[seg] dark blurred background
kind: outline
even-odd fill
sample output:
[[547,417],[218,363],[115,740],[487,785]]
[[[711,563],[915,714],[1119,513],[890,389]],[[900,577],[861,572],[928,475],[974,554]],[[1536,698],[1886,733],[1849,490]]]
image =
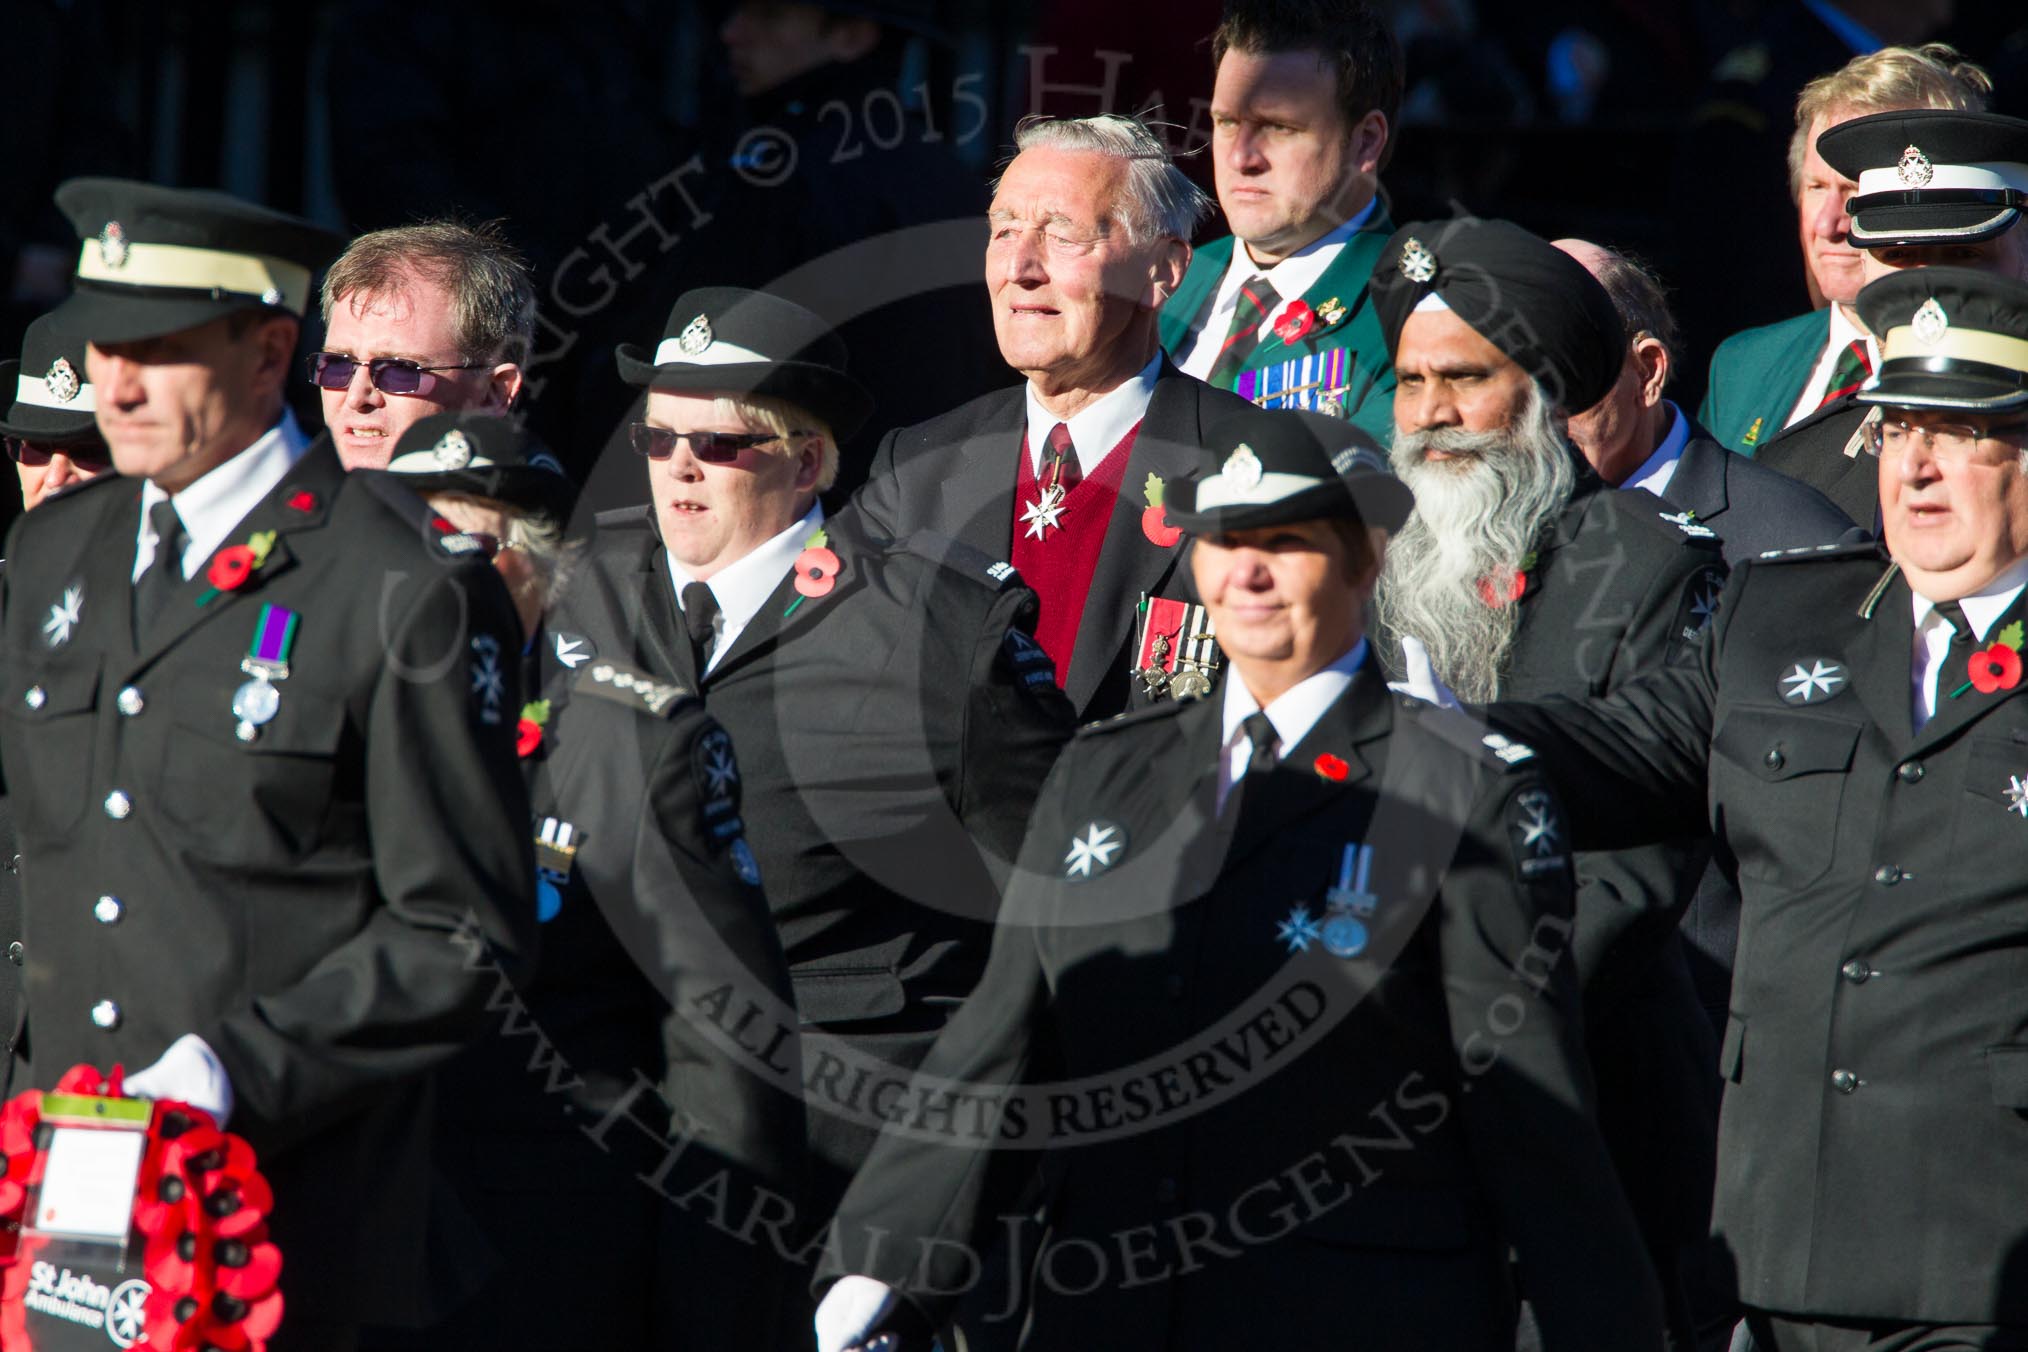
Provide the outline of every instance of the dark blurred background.
[[[1012,380],[993,355],[975,226],[908,232],[980,213],[1017,119],[1029,113],[1151,112],[1205,187],[1210,34],[1218,0],[1127,6],[1060,0],[835,0],[883,25],[875,55],[753,100],[738,97],[719,30],[731,5],[630,0],[300,0],[6,0],[0,157],[9,190],[0,213],[0,351],[17,352],[20,327],[63,296],[76,247],[49,194],[67,176],[104,172],[228,190],[351,232],[447,212],[501,219],[535,264],[543,299],[530,414],[570,462],[587,472],[628,407],[609,355],[617,340],[653,344],[676,294],[694,284],[778,285],[845,323],[855,361],[881,397],[877,425],[848,449],[848,478],[878,433]],[[1385,0],[1405,49],[1409,86],[1386,188],[1397,221],[1470,210],[1630,249],[1657,265],[1675,292],[1692,344],[1678,398],[1694,406],[1710,346],[1728,332],[1808,308],[1783,157],[1801,84],[1844,63],[1862,42],[1950,41],[1995,74],[1998,112],[2028,113],[2028,8],[1973,0],[1627,0],[1523,4],[1470,0]],[[869,237],[899,241],[891,248],[851,249]]]

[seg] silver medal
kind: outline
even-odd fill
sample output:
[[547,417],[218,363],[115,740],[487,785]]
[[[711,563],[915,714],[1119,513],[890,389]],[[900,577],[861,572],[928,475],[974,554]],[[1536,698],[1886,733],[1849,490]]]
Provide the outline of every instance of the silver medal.
[[241,741],[251,742],[258,736],[260,726],[272,720],[279,711],[280,695],[273,682],[257,677],[243,683],[237,688],[232,701],[232,711],[238,722],[236,734]]

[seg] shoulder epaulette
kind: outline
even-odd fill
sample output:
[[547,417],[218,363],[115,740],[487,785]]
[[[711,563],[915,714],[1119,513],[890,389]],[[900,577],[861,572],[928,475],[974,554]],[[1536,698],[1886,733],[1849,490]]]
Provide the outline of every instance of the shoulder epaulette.
[[645,504],[634,506],[604,510],[595,515],[595,525],[600,531],[635,529],[653,529],[653,505]]
[[1143,709],[1133,710],[1079,726],[1073,736],[1082,738],[1122,731],[1176,716],[1184,709],[1197,703],[1202,696],[1172,698]]
[[1757,563],[1789,563],[1811,560],[1868,558],[1877,559],[1886,557],[1881,541],[1869,539],[1762,552],[1755,558]]
[[1478,718],[1460,709],[1442,706],[1409,696],[1400,696],[1397,705],[1405,718],[1465,755],[1489,762],[1510,771],[1534,761],[1535,753],[1531,747],[1490,728]]
[[1678,512],[1658,512],[1657,515],[1662,522],[1674,527],[1688,540],[1716,543],[1719,538],[1716,531],[1696,519],[1694,511],[1685,510]]
[[574,693],[606,699],[651,716],[666,718],[671,716],[687,703],[698,698],[688,688],[678,683],[661,680],[629,666],[601,660],[578,672],[572,686]]

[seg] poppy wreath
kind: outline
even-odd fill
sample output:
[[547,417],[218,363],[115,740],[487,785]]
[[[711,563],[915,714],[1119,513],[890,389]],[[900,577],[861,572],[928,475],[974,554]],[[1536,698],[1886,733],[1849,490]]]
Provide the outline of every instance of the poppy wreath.
[[[267,1232],[274,1194],[244,1139],[219,1130],[206,1112],[172,1101],[154,1102],[136,1195],[133,1224],[143,1243],[142,1275],[152,1289],[144,1308],[146,1343],[159,1352],[262,1352],[281,1321],[284,1300],[278,1286],[282,1257]],[[46,1164],[49,1134],[39,1131],[43,1094],[29,1090],[0,1108],[0,1152],[6,1159],[0,1178],[0,1265],[4,1265],[4,1284],[0,1284],[0,1348],[29,1348],[24,1302],[31,1264],[21,1263],[21,1211],[29,1188],[39,1181]],[[77,1066],[60,1078],[55,1093],[124,1098],[119,1066],[108,1076],[89,1066]]]

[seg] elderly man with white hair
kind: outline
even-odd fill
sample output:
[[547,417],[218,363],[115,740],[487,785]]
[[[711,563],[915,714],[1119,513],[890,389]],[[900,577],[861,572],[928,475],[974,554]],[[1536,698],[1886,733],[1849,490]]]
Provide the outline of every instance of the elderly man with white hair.
[[928,528],[1010,562],[1044,600],[1036,636],[1082,721],[1119,713],[1135,698],[1208,690],[1219,662],[1200,611],[1187,600],[1180,533],[1168,528],[1160,511],[1163,485],[1200,468],[1204,426],[1245,406],[1246,402],[1184,374],[1162,355],[1155,319],[1190,264],[1189,236],[1210,205],[1147,127],[1128,117],[1025,121],[991,203],[985,273],[1001,356],[1027,383],[982,397],[925,423],[888,433],[857,501],[871,523],[897,537]]

